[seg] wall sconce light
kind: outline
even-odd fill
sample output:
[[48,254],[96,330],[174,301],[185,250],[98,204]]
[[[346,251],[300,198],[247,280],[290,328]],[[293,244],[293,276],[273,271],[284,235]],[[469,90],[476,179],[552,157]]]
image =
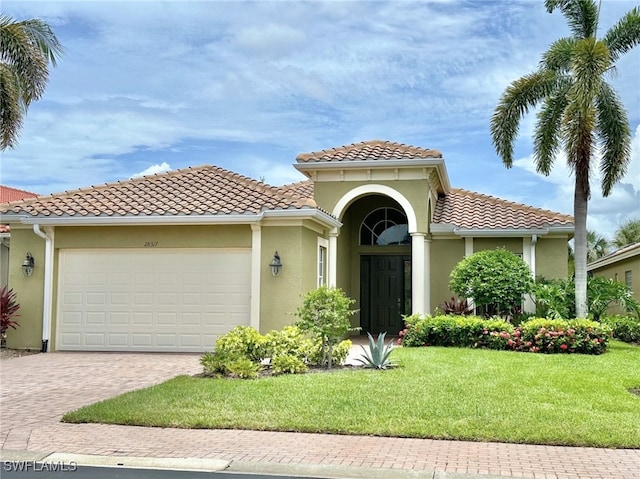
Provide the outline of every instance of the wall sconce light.
[[34,267],[34,259],[31,253],[29,252],[28,252],[22,264],[22,269],[25,276],[29,277],[32,275]]
[[270,264],[268,265],[271,267],[271,271],[273,276],[278,276],[280,273],[282,269],[282,263],[279,255],[277,251],[275,251],[273,258]]

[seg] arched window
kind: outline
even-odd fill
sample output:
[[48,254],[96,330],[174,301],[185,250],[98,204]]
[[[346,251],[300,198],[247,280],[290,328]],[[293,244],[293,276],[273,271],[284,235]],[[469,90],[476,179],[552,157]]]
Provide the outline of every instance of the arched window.
[[360,245],[367,246],[378,245],[409,244],[407,217],[403,212],[395,208],[388,207],[384,207],[374,210],[366,216],[360,227]]

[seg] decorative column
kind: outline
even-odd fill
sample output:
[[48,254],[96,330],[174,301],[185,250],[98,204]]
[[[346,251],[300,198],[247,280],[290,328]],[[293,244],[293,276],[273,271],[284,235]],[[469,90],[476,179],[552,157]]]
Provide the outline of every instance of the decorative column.
[[425,237],[424,244],[424,279],[425,283],[424,294],[424,306],[425,314],[431,314],[430,292],[431,280],[430,270],[431,266],[430,261],[430,250],[431,240]]
[[425,233],[411,233],[412,247],[412,314],[425,314],[429,311],[425,310]]
[[328,264],[328,287],[336,287],[337,279],[337,256],[338,244],[337,240],[339,235],[339,230],[336,228],[329,232]]
[[252,234],[251,270],[251,288],[250,311],[250,325],[255,329],[259,331],[260,329],[260,296],[261,290],[260,286],[261,282],[261,226],[256,224],[251,224]]

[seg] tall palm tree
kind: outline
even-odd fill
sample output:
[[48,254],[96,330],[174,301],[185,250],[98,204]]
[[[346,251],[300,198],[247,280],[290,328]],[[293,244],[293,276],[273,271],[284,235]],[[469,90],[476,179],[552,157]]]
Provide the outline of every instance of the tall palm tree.
[[608,253],[609,246],[607,240],[602,236],[593,231],[589,230],[587,232],[587,262],[589,263],[594,261],[604,256]]
[[18,136],[23,124],[23,118],[31,102],[40,99],[45,90],[49,74],[49,63],[54,66],[63,50],[61,45],[50,27],[43,20],[35,19],[17,21],[6,15],[0,13],[0,151],[16,146]]
[[[518,134],[520,120],[533,107],[540,104],[535,131],[533,154],[537,172],[549,175],[560,148],[565,149],[568,164],[575,177],[574,195],[576,312],[578,317],[586,317],[587,311],[586,271],[587,257],[587,210],[590,193],[589,172],[599,168],[602,177],[601,188],[605,197],[611,193],[613,187],[624,175],[630,159],[631,131],[626,111],[616,92],[605,80],[605,76],[615,68],[615,63],[621,55],[640,43],[640,8],[636,7],[628,12],[601,38],[596,38],[598,25],[599,7],[594,0],[545,0],[545,7],[550,14],[558,8],[567,21],[572,35],[555,41],[543,55],[537,70],[511,83],[504,92],[491,118],[491,131],[494,147],[508,169],[512,166],[514,142]],[[596,163],[596,152],[600,157]]]
[[640,219],[630,219],[621,225],[616,231],[612,241],[612,245],[617,248],[621,248],[630,244],[636,243],[640,242]]

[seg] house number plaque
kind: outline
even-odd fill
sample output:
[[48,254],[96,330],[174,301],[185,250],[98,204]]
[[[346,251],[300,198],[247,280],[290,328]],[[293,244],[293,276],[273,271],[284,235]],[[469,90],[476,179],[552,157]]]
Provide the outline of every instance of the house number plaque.
[[148,241],[144,243],[144,247],[156,247],[158,245],[158,241]]

